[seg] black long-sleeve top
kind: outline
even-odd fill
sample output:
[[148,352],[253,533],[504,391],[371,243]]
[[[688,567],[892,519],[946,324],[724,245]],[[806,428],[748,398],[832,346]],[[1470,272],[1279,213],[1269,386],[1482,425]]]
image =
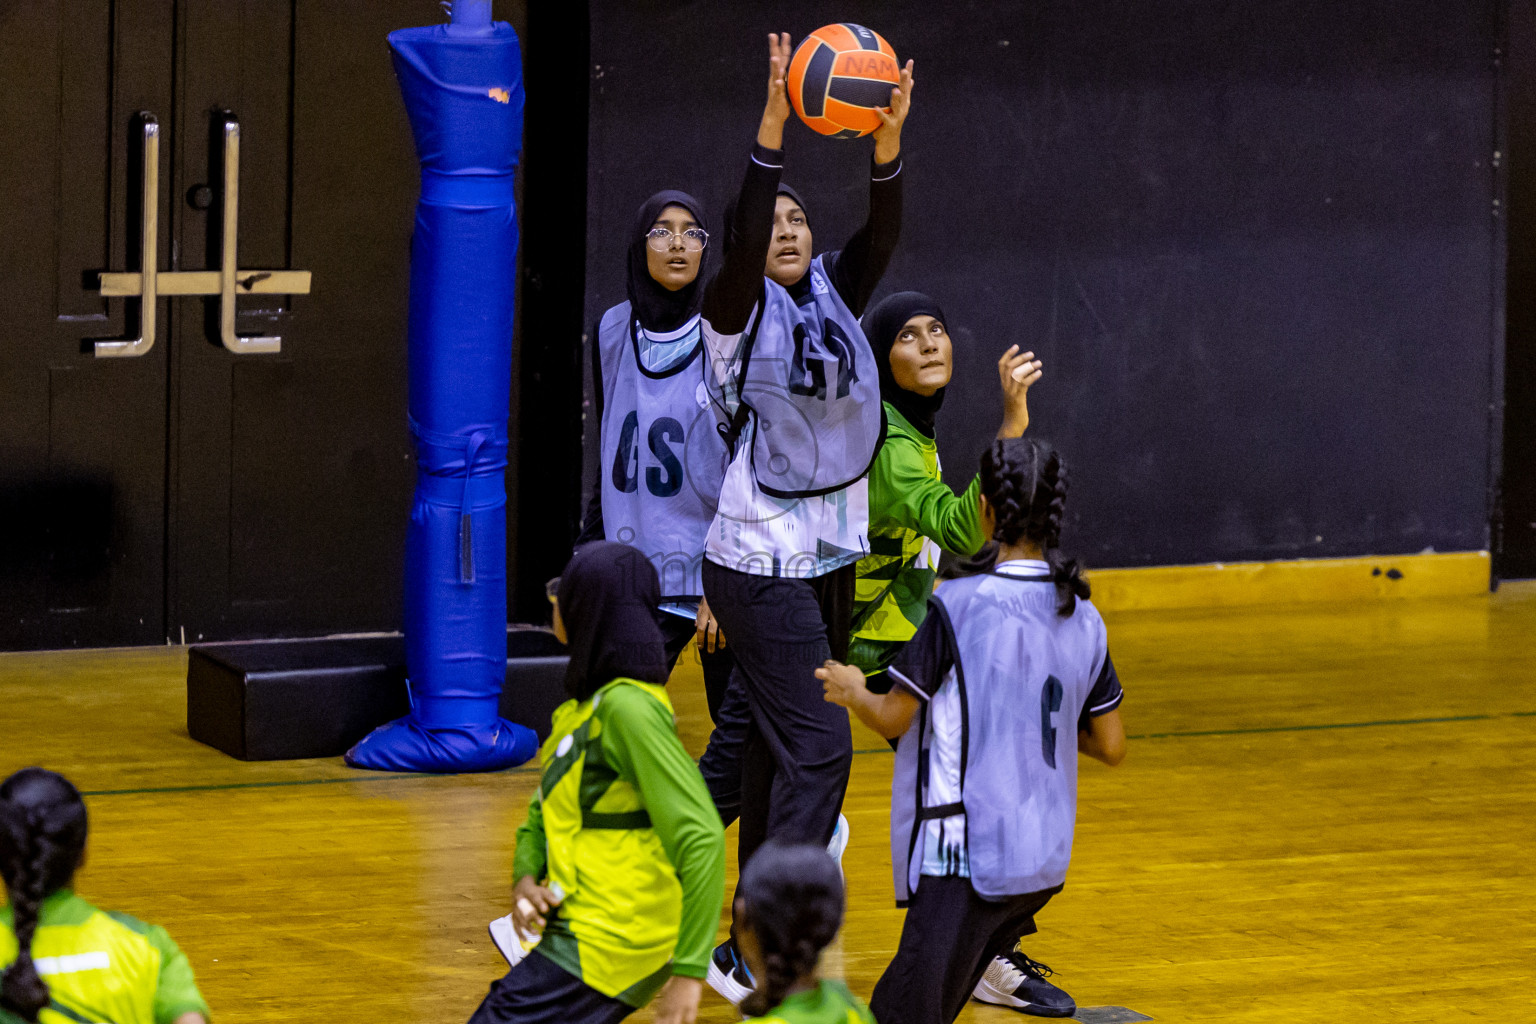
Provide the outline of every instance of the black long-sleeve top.
[[[718,335],[733,335],[744,331],[761,296],[766,257],[772,237],[775,205],[782,172],[784,151],[755,144],[728,229],[730,236],[722,266],[707,285],[701,314]],[[831,283],[853,314],[860,317],[885,271],[899,239],[902,215],[901,159],[886,164],[872,163],[869,210],[866,221],[839,251],[828,253],[823,259]],[[577,545],[604,538],[600,479],[588,503]],[[596,323],[590,336],[596,419],[600,430],[603,396]],[[788,291],[798,301],[810,287],[809,272]]]
[[[728,229],[729,239],[722,267],[706,286],[702,313],[713,330],[722,336],[743,332],[761,295],[766,257],[772,237],[775,205],[783,166],[783,151],[755,144]],[[866,221],[841,250],[826,254],[823,259],[832,285],[855,316],[861,315],[889,263],[899,237],[902,213],[901,159],[872,165],[869,210]],[[809,273],[788,290],[796,300],[809,288]]]

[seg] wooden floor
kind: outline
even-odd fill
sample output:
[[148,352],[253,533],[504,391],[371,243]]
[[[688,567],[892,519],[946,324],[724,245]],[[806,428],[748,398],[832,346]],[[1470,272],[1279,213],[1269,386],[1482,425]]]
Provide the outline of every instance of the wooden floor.
[[[1029,949],[1083,1005],[1125,1005],[1161,1021],[1518,1021],[1536,1008],[1536,585],[1518,584],[1488,598],[1110,615],[1111,647],[1125,684],[1130,756],[1119,770],[1084,763],[1079,832],[1068,888],[1043,913]],[[278,1021],[464,1021],[502,965],[483,928],[506,909],[511,842],[534,781],[528,770],[478,777],[396,777],[349,771],[338,760],[243,764],[188,739],[184,725],[184,650],[167,648],[0,656],[0,773],[34,762],[65,772],[89,793],[93,848],[78,887],[90,900],[166,925],[188,952],[220,1024]],[[903,916],[892,906],[886,838],[890,753],[860,729],[847,813],[852,823],[848,925],[826,964],[866,996],[893,951]],[[697,753],[708,727],[695,669],[683,668],[672,684],[686,743]],[[731,1009],[708,992],[700,1020],[733,1021]],[[962,1021],[1019,1020],[1013,1014],[972,1004]]]

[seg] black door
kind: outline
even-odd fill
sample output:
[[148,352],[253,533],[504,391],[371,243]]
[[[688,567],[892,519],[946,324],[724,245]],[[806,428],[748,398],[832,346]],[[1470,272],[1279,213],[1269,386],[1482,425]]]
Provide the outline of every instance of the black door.
[[[136,337],[141,325],[135,302],[103,299],[85,285],[90,270],[137,268],[144,139],[160,143],[159,174],[153,184],[162,212],[173,184],[159,125],[144,123],[138,111],[169,113],[172,102],[172,6],[159,0],[119,0],[115,3],[39,3],[9,6],[0,46],[0,138],[5,157],[0,168],[0,439],[0,647],[13,648],[162,642],[165,636],[166,408],[170,346],[162,335],[143,356],[99,359],[93,339]],[[155,249],[162,268],[172,259],[170,237],[162,231]],[[146,322],[163,329],[168,302],[162,299]]]
[[[385,39],[390,30],[440,19],[439,6],[418,0],[304,4],[266,0],[9,4],[0,44],[0,226],[0,282],[0,649],[155,643],[399,628],[404,533],[414,471],[406,424],[405,331],[416,162]],[[155,339],[141,355],[107,355],[140,336],[140,299],[100,296],[98,273],[140,271],[141,197],[154,191],[152,240],[159,275],[196,271],[214,278],[225,264],[226,179],[238,183],[234,262],[240,272],[232,333],[223,321],[221,295],[165,294],[152,304]],[[310,291],[296,296],[246,287],[252,270],[310,272]],[[159,149],[155,190],[139,181],[146,137]],[[525,30],[521,4],[498,4],[496,14]]]

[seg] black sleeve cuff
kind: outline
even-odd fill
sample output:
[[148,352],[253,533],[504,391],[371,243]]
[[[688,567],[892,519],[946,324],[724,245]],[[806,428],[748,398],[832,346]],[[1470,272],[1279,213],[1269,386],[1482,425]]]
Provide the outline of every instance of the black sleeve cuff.
[[872,158],[871,180],[876,181],[885,181],[896,177],[902,169],[902,159],[899,154],[896,159],[888,163],[875,163]]
[[776,169],[782,169],[784,162],[784,149],[771,149],[754,142],[751,155],[754,162]]

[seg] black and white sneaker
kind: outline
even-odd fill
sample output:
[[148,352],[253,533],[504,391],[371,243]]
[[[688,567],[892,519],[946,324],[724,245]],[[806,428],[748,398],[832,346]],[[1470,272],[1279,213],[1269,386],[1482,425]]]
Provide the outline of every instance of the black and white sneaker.
[[1048,1017],[1069,1017],[1077,1011],[1075,1001],[1066,992],[1045,980],[1054,971],[1016,950],[1006,956],[994,957],[973,993],[974,998],[985,1003],[1007,1007],[1026,1014]]
[[707,975],[707,982],[715,991],[734,1006],[738,1005],[754,991],[755,983],[745,963],[741,959],[733,941],[729,939],[714,948]]

